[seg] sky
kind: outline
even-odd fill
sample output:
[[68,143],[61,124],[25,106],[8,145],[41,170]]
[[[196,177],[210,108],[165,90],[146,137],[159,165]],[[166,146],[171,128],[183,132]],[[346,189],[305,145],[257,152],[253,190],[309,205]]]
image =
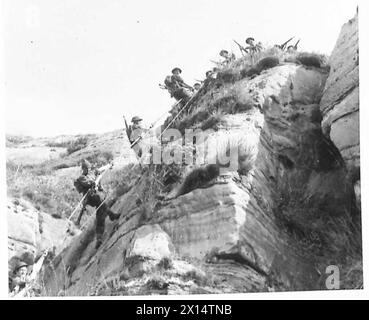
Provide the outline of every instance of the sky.
[[278,0],[260,0],[256,1],[234,0],[185,0],[128,1],[116,0],[4,0],[2,11],[4,79],[5,132],[11,134],[22,134],[35,136],[53,136],[62,134],[101,133],[124,128],[123,115],[129,120],[135,115],[141,116],[148,125],[169,110],[174,101],[165,90],[160,90],[159,85],[175,66],[183,70],[182,76],[188,84],[193,85],[197,79],[203,79],[206,71],[214,66],[209,60],[219,60],[218,52],[222,49],[230,50],[239,56],[239,51],[233,40],[243,43],[249,35],[266,45],[281,43],[292,37],[301,38],[300,50],[331,54],[342,26],[355,15],[358,1],[346,0]]

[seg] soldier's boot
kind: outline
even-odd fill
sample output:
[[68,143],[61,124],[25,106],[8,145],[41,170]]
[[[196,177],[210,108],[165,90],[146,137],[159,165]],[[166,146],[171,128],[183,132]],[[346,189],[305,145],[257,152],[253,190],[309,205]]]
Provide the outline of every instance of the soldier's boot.
[[118,220],[120,216],[120,214],[115,213],[110,210],[109,210],[108,214],[111,221]]

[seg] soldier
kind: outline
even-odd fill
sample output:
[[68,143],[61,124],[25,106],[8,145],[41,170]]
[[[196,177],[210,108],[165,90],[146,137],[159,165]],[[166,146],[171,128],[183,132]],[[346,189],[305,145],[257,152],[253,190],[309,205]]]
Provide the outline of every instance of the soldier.
[[255,39],[251,37],[250,37],[246,39],[246,44],[248,44],[248,48],[247,46],[245,49],[252,54],[258,52],[260,52],[262,49],[262,45],[259,41],[256,45],[255,43]]
[[201,84],[199,83],[195,83],[193,87],[194,88],[194,92],[198,92],[200,89],[201,88]]
[[226,50],[221,50],[219,54],[220,56],[224,58],[224,61],[221,63],[224,65],[226,65],[232,62],[236,59],[236,56],[232,53],[230,53]]
[[142,118],[138,117],[139,116],[134,116],[131,121],[133,123],[126,129],[128,138],[131,144],[132,149],[133,149],[139,158],[141,158],[142,154],[142,149],[141,144],[143,135],[149,130],[145,128],[142,125]]
[[250,46],[254,46],[254,43],[255,39],[251,37],[248,37],[245,42]]
[[288,46],[287,51],[288,53],[292,53],[297,51],[298,49],[298,45],[300,41],[299,39],[295,44],[296,45],[292,45]]
[[86,205],[97,208],[96,213],[96,243],[95,248],[98,249],[102,243],[102,237],[104,232],[105,226],[105,222],[106,216],[109,216],[110,220],[117,220],[121,214],[113,213],[101,197],[98,192],[102,190],[98,182],[97,184],[98,177],[96,176],[106,170],[109,165],[91,172],[91,164],[87,160],[83,160],[81,165],[82,171],[82,175],[77,179],[76,179],[74,184],[78,192],[82,193],[85,197],[85,200],[79,216],[76,223],[78,226],[84,213]]
[[173,97],[178,101],[182,99],[183,103],[185,103],[190,99],[191,95],[187,90],[193,91],[192,87],[186,84],[180,75],[183,71],[179,68],[175,68],[172,70],[172,74],[171,76],[167,76],[164,82],[171,96],[172,97]]
[[213,69],[206,72],[206,79],[216,79],[217,73],[219,70],[218,68],[214,67]]
[[16,266],[14,270],[14,277],[11,282],[11,288],[10,288],[12,296],[23,293],[22,296],[29,296],[33,293],[29,290],[32,289],[32,285],[41,269],[44,261],[49,251],[45,250],[42,255],[37,262],[33,265],[31,274],[29,271],[29,265],[23,261],[19,261]]
[[[287,51],[289,47],[287,48],[288,43],[294,39],[294,37],[291,38],[285,42],[283,44],[279,45],[278,44],[274,46],[274,47],[283,51],[287,49]],[[297,49],[297,46],[296,47]]]
[[206,72],[206,78],[211,78],[213,74],[213,71],[210,70]]
[[296,48],[294,46],[290,45],[289,47],[288,45],[287,51],[288,53],[292,53],[296,51]]
[[31,280],[28,274],[28,264],[22,261],[19,261],[16,266],[13,272],[14,273],[14,277],[12,280],[10,289],[13,294],[17,294],[20,290],[24,289],[26,285],[27,284],[31,282]]
[[131,144],[145,132],[146,130],[147,129],[143,128],[142,123],[143,119],[137,116],[135,116],[131,119],[131,123],[133,123],[128,127],[127,131],[127,135]]

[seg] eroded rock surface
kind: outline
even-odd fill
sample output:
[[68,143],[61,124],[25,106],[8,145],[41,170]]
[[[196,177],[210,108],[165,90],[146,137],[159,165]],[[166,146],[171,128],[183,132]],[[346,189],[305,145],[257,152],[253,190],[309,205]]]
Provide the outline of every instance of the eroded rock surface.
[[[147,167],[142,171],[134,186],[115,199],[112,209],[122,215],[118,222],[107,222],[103,245],[95,250],[94,217],[90,219],[82,233],[55,259],[52,269],[45,278],[48,295],[76,295],[221,293],[325,289],[325,269],[344,252],[346,261],[360,259],[360,245],[351,244],[358,239],[353,227],[353,194],[357,195],[355,204],[360,205],[360,179],[354,177],[359,167],[357,17],[344,26],[331,59],[331,70],[288,62],[282,63],[251,77],[236,80],[219,78],[208,84],[191,108],[192,115],[176,122],[178,129],[187,128],[190,118],[192,128],[206,128],[208,135],[203,149],[209,163],[220,165],[219,175],[183,191],[184,182],[194,172],[201,173],[207,166],[189,165],[162,180],[161,171],[170,172],[174,168]],[[236,150],[235,166],[228,167],[217,159],[219,150]],[[209,122],[200,114],[210,109],[217,111],[218,118]],[[352,268],[347,272],[343,267],[342,276],[352,273]],[[360,268],[354,271],[362,278]],[[216,142],[216,146],[206,144],[210,141]]]
[[330,58],[331,71],[327,81],[320,106],[323,117],[322,125],[323,131],[334,143],[340,151],[350,173],[353,177],[354,183],[359,180],[360,160],[359,131],[359,55],[358,22],[357,14],[354,18],[344,25],[335,47]]
[[[172,200],[165,201],[148,215],[144,206],[137,205],[136,201],[142,193],[148,178],[145,174],[136,186],[114,203],[113,210],[122,213],[121,219],[115,224],[107,221],[106,239],[102,247],[96,252],[94,248],[94,225],[92,217],[88,227],[60,257],[57,267],[60,283],[67,283],[63,288],[67,295],[87,295],[96,286],[128,269],[132,277],[155,269],[164,258],[202,261],[206,270],[228,284],[227,292],[319,289],[319,274],[312,254],[293,240],[285,229],[281,227],[278,214],[282,215],[279,205],[284,192],[288,194],[295,191],[301,204],[332,204],[335,210],[343,210],[350,191],[345,186],[341,173],[343,163],[339,153],[332,143],[323,136],[320,125],[319,104],[327,76],[325,71],[294,64],[285,64],[266,71],[252,80],[244,78],[233,86],[239,98],[254,102],[250,109],[237,115],[224,115],[218,130],[208,136],[216,135],[218,141],[227,136],[238,137],[236,143],[248,157],[243,155],[239,165],[247,167],[247,171],[226,170],[209,185],[191,191]],[[224,92],[220,91],[212,97],[216,100],[218,95],[224,97]],[[58,286],[55,282],[52,294],[57,294]],[[341,184],[337,185],[337,179],[341,179]]]
[[71,237],[80,232],[64,220],[60,219],[56,219],[45,213],[35,209],[28,201],[9,198],[7,205],[8,233],[8,251],[9,271],[11,272],[15,264],[18,260],[23,260],[29,264],[33,264],[36,258],[40,256],[45,249],[49,250],[55,255],[59,254],[64,247],[68,246]]

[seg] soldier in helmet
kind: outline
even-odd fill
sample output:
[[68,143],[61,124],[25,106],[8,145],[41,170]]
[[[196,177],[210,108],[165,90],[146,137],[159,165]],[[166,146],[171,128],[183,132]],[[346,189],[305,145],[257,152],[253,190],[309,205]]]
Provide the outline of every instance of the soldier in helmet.
[[84,203],[76,223],[78,226],[84,213],[86,205],[96,208],[96,249],[99,248],[102,243],[102,237],[104,232],[105,226],[105,220],[108,215],[111,221],[119,219],[120,214],[114,213],[107,205],[102,198],[98,191],[102,190],[98,182],[98,174],[100,174],[107,169],[108,166],[92,171],[91,164],[87,160],[83,160],[81,166],[82,170],[82,174],[79,178],[75,180],[74,184],[78,192],[79,192],[85,196]]
[[143,156],[142,155],[142,149],[140,145],[141,143],[140,139],[148,130],[149,129],[143,127],[142,124],[143,119],[138,116],[134,116],[131,121],[133,123],[128,127],[127,134],[127,135],[132,146],[133,143],[134,145],[132,148],[138,156],[139,157]]
[[216,79],[217,75],[217,74],[219,70],[219,69],[215,67],[211,70],[207,71],[205,75],[206,75],[206,79]]
[[259,42],[255,44],[255,39],[252,37],[248,37],[246,40],[246,44],[248,44],[248,47],[244,48],[250,53],[253,54],[261,51],[262,49],[262,44]]
[[132,144],[145,130],[142,125],[142,123],[143,119],[138,116],[134,116],[131,121],[132,124],[129,126],[127,134],[131,143]]
[[255,39],[251,37],[248,37],[245,42],[250,46],[254,46]]
[[287,47],[287,51],[288,53],[292,53],[296,51],[295,47],[292,45],[291,45]]
[[184,81],[180,75],[183,71],[179,68],[177,67],[172,70],[172,74],[171,76],[167,76],[164,82],[169,93],[170,93],[171,97],[174,97],[177,101],[181,100],[185,103],[190,99],[191,95],[189,91],[193,91],[193,88],[184,82]]
[[287,52],[289,53],[293,53],[297,51],[298,49],[298,45],[300,42],[300,40],[299,40],[294,44],[296,45],[291,45],[287,47]]
[[193,87],[194,89],[194,91],[195,93],[199,91],[201,87],[201,84],[199,83],[195,83]]
[[28,274],[28,264],[23,261],[19,261],[16,265],[13,272],[14,273],[14,277],[12,280],[12,285],[11,290],[13,293],[17,293],[21,290],[25,288],[26,284],[30,283],[32,281],[31,280]]
[[212,77],[213,73],[214,72],[210,70],[206,72],[206,78],[208,78]]
[[[29,268],[31,268],[26,262],[22,261],[18,261],[15,267],[13,273],[15,278],[12,278],[10,290],[12,295],[16,295],[21,291],[28,291],[30,290],[34,281],[36,280],[37,276],[41,269],[44,261],[49,251],[45,250],[39,259],[32,266],[32,270],[33,271],[29,272]],[[32,292],[24,292],[24,295],[30,295]]]
[[230,53],[226,50],[221,50],[219,54],[220,56],[224,58],[224,61],[221,63],[224,65],[226,65],[232,62],[236,59],[236,56],[232,53]]

